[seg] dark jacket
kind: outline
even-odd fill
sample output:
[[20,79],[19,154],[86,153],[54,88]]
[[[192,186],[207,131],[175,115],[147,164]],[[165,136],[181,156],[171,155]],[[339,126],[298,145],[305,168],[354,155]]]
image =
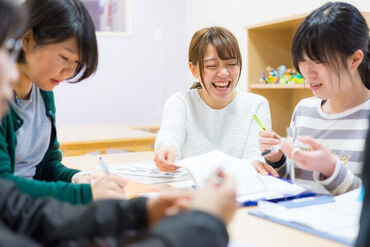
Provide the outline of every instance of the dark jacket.
[[[105,200],[82,206],[76,206],[50,199],[39,199],[35,200],[24,194],[20,193],[12,182],[0,179],[0,246],[20,246],[24,247],[33,246],[125,246],[163,246],[186,246],[193,247],[202,246],[227,247],[228,237],[224,223],[220,220],[209,214],[199,211],[190,211],[181,213],[163,220],[147,232],[148,222],[146,208],[146,199],[140,198],[125,201],[121,200]],[[138,232],[145,232],[140,237],[132,238]],[[129,243],[132,239],[137,241]]]
[[34,198],[45,197],[54,197],[60,200],[75,204],[86,203],[92,201],[92,194],[90,185],[86,184],[76,185],[71,183],[71,178],[78,170],[68,169],[61,163],[62,155],[59,149],[59,144],[56,137],[55,116],[55,108],[53,92],[48,92],[40,90],[45,104],[46,114],[52,123],[52,128],[51,137],[48,149],[42,161],[37,165],[34,179],[27,179],[14,175],[15,155],[15,151],[17,143],[16,132],[22,125],[23,121],[10,106],[10,112],[2,119],[0,127],[0,176],[6,178],[15,182],[20,191],[28,194]]
[[[360,228],[358,236],[356,242],[355,247],[366,247],[370,246],[370,130],[367,135],[364,155],[365,155],[364,159],[362,176],[363,184],[365,191],[361,215],[360,220]],[[370,120],[369,125],[370,127]]]

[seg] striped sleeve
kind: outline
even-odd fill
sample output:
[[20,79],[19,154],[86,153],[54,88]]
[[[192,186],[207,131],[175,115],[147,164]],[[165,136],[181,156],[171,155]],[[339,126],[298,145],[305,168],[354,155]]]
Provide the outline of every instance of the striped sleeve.
[[337,159],[337,161],[335,169],[331,177],[324,179],[320,173],[316,171],[313,174],[314,181],[321,183],[332,195],[338,195],[352,190],[360,187],[361,185],[361,179],[353,174],[349,169],[345,167],[339,159]]

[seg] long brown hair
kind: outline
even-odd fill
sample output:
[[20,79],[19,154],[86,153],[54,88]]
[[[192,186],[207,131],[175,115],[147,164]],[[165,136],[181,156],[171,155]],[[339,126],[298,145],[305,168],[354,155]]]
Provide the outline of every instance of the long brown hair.
[[204,64],[204,57],[207,47],[211,44],[215,46],[218,56],[223,60],[234,58],[237,62],[240,68],[238,81],[239,80],[242,63],[241,55],[237,40],[233,34],[227,29],[222,27],[212,26],[214,27],[209,27],[198,30],[193,36],[189,46],[188,59],[194,66],[198,66],[200,73],[200,82],[195,82],[191,87],[191,89],[202,88],[202,84],[204,80],[203,76]]

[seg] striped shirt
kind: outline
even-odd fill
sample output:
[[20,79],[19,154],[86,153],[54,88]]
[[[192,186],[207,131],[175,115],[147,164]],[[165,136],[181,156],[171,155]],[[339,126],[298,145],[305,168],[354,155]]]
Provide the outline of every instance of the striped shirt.
[[[368,119],[370,111],[370,100],[367,101],[353,108],[337,114],[326,114],[322,109],[322,100],[314,97],[310,97],[300,101],[294,111],[290,127],[295,126],[295,136],[311,136],[331,151],[337,158],[337,163],[333,175],[326,179],[322,179],[319,173],[300,169],[295,166],[295,173],[296,183],[320,193],[330,193],[334,195],[343,193],[359,187],[361,183],[360,177],[362,169],[362,163],[364,152],[364,148],[368,127]],[[284,176],[288,176],[291,170],[291,165],[285,162],[281,167],[277,169],[280,174]],[[292,132],[288,133],[291,137]]]
[[258,139],[259,126],[252,118],[251,114],[256,113],[259,117],[266,128],[271,128],[271,122],[269,106],[267,101],[264,97],[255,94],[238,91],[236,97],[224,108],[217,110],[210,108],[201,98],[197,90],[191,90],[189,91],[176,93],[170,96],[163,109],[161,127],[157,135],[155,145],[155,152],[163,145],[170,145],[174,147],[176,151],[176,158],[179,159],[201,154],[217,149],[233,157],[242,159],[255,160],[263,160],[260,155]]

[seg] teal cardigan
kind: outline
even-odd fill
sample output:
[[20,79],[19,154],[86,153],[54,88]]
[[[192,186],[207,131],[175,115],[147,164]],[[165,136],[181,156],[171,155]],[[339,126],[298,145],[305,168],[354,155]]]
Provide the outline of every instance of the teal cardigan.
[[14,175],[15,152],[17,143],[16,132],[22,125],[23,121],[10,106],[8,114],[2,118],[0,129],[0,176],[13,181],[17,186],[20,191],[29,194],[34,198],[47,197],[53,197],[60,200],[74,204],[81,204],[90,202],[93,198],[90,184],[71,184],[71,178],[78,170],[71,169],[67,168],[61,163],[62,157],[56,135],[55,118],[55,105],[53,92],[48,92],[40,90],[45,103],[46,114],[50,119],[52,123],[52,128],[49,146],[45,155],[40,163],[36,167],[36,173],[32,179],[23,178]]

